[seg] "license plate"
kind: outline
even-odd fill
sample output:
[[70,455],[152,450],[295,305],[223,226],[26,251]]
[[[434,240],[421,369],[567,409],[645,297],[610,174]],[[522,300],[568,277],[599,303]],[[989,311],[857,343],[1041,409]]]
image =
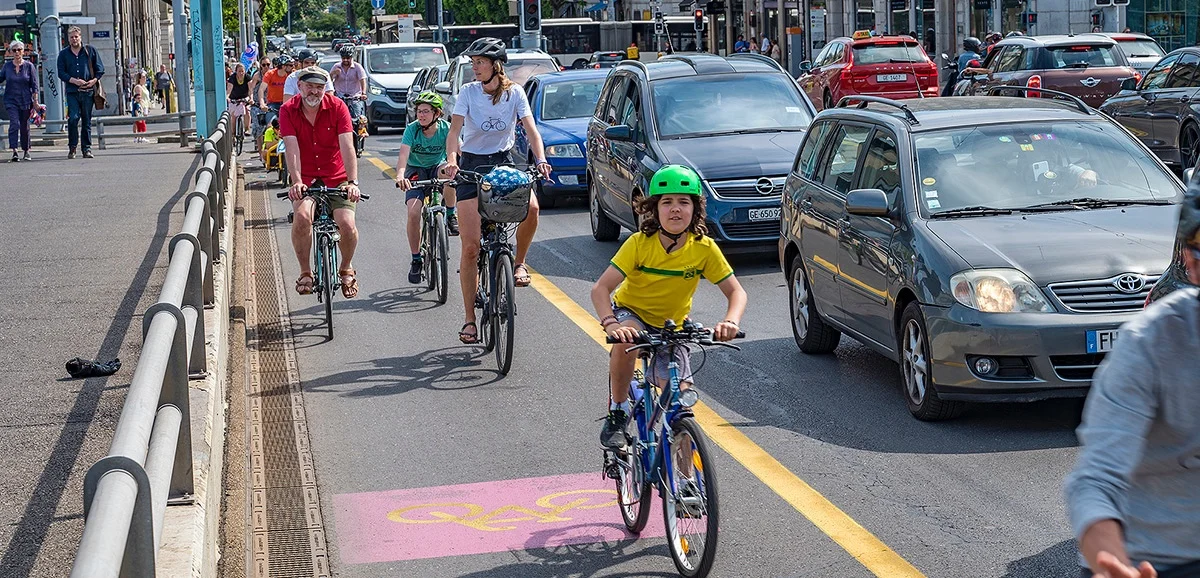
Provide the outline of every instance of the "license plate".
[[578,185],[578,175],[559,175],[559,182],[564,185]]
[[887,74],[883,75],[877,75],[877,82],[904,82],[907,78],[907,74]]
[[749,209],[748,213],[749,220],[754,221],[779,220],[781,216],[781,209],[777,207],[773,207],[771,208]]
[[1117,338],[1118,330],[1089,330],[1086,334],[1086,347],[1088,353],[1101,353],[1111,351]]

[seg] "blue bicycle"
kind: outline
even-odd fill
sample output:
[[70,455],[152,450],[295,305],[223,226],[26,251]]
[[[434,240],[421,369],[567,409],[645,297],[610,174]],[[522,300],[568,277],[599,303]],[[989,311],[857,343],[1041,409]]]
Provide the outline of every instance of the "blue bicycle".
[[[715,559],[719,521],[718,488],[714,464],[703,432],[692,416],[691,408],[700,400],[695,389],[680,390],[680,383],[690,379],[691,375],[681,375],[673,356],[676,349],[691,344],[741,349],[733,344],[712,341],[712,330],[686,320],[680,329],[669,319],[661,333],[641,332],[628,351],[639,351],[639,365],[630,391],[634,418],[627,433],[631,442],[622,450],[605,450],[605,474],[616,481],[619,505],[624,523],[632,534],[640,533],[648,523],[651,487],[657,487],[662,500],[664,520],[670,552],[679,574],[690,578],[707,576]],[[661,390],[649,377],[656,358],[661,355],[670,359],[667,387]],[[609,337],[608,343],[626,345]]]

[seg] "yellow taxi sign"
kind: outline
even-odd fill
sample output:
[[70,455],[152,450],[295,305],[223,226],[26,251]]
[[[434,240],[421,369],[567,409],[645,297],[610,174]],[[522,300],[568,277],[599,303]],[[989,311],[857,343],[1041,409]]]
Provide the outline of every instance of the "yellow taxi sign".
[[856,40],[867,39],[871,37],[871,32],[868,30],[860,30],[853,33],[852,39]]

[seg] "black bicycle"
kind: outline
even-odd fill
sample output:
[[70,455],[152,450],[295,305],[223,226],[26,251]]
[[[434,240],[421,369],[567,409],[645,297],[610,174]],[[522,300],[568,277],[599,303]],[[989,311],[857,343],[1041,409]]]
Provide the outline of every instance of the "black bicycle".
[[[329,201],[330,195],[348,199],[348,193],[343,189],[314,184],[306,189],[304,196],[314,198],[316,203],[313,222],[313,292],[324,306],[328,336],[332,341],[333,335],[332,301],[334,293],[342,288],[339,275],[338,242],[340,238],[339,228],[333,217]],[[289,192],[276,193],[278,198],[287,199]],[[369,200],[369,195],[360,193],[360,200]]]
[[[516,228],[527,216],[532,186],[522,186],[510,191],[499,191],[482,180],[487,173],[459,169],[452,183],[476,183],[479,187],[478,206],[481,219],[481,247],[477,263],[478,277],[475,308],[480,310],[478,329],[485,352],[495,351],[499,373],[507,375],[512,363],[516,309],[514,283],[515,249],[514,244]],[[508,167],[524,173],[530,177],[531,182],[535,182],[542,177],[532,168],[519,169],[510,165],[497,165],[478,168],[490,170],[500,167]]]
[[442,203],[442,187],[454,181],[435,179],[409,181],[412,187],[423,190],[423,202],[420,253],[423,261],[422,276],[428,291],[436,291],[437,303],[445,305],[448,295],[448,254],[449,250],[448,231],[446,220],[446,210]]
[[241,104],[243,109],[243,114],[237,116],[233,125],[235,145],[235,155],[239,156],[242,155],[245,136],[246,126],[250,121],[249,115],[250,113],[250,99],[248,98],[229,100],[231,106]]

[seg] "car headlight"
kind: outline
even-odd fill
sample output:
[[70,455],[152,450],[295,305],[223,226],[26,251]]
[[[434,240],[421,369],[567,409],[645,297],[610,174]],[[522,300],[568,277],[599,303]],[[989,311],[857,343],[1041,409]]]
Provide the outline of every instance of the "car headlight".
[[582,158],[583,154],[581,149],[578,144],[570,143],[566,144],[549,145],[545,149],[546,157],[565,158]]
[[1023,273],[1014,269],[983,269],[963,271],[952,276],[950,280],[951,289],[955,299],[960,303],[970,308],[990,313],[1027,312],[1051,312],[1055,311],[1039,288]]
[[369,83],[368,91],[371,93],[370,94],[378,96],[382,95],[386,92],[383,87],[373,82]]

